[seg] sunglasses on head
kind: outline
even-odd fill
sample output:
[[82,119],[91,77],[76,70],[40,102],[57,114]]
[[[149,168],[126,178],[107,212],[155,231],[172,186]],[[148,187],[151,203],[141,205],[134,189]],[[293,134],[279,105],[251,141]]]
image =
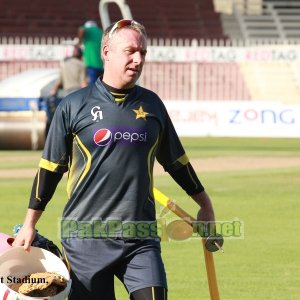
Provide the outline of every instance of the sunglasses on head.
[[124,27],[132,25],[137,25],[142,26],[142,25],[135,21],[133,20],[124,19],[117,21],[111,29],[108,34],[108,37],[111,38],[115,30],[118,29],[124,28]]

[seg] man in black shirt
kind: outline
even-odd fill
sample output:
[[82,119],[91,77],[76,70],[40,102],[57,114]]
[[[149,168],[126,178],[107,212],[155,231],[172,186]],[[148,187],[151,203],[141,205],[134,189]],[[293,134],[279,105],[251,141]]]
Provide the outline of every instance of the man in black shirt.
[[62,243],[71,269],[72,287],[70,300],[99,299],[114,300],[114,276],[119,277],[133,300],[167,299],[167,285],[165,272],[160,253],[159,238],[157,234],[153,188],[153,167],[155,158],[174,179],[201,207],[197,218],[202,221],[214,221],[214,214],[211,202],[195,173],[182,146],[164,105],[156,94],[135,84],[141,74],[147,50],[145,28],[140,24],[132,20],[120,20],[108,28],[104,34],[101,48],[104,65],[104,75],[93,86],[82,89],[67,96],[57,108],[48,136],[33,187],[28,210],[24,224],[14,243],[28,249],[31,243],[35,226],[64,172],[69,171],[67,189],[68,201],[64,210],[61,225]]

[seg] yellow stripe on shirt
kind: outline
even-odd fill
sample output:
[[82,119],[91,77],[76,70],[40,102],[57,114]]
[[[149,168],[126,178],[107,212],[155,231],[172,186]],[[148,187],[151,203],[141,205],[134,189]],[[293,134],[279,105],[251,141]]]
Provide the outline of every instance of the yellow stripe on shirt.
[[41,201],[41,198],[39,196],[39,191],[40,177],[40,167],[38,170],[37,179],[37,183],[36,187],[35,198],[39,201]]
[[42,158],[39,163],[39,167],[42,168],[43,168],[49,171],[54,172],[59,166],[59,164],[55,163],[52,162]]
[[183,155],[176,160],[176,162],[178,162],[182,164],[183,165],[187,165],[189,163],[189,159],[187,155],[185,154]]
[[[74,166],[74,162],[72,163],[69,174],[67,186],[67,194],[70,199],[71,195],[79,185],[84,178],[88,172],[90,170],[92,157],[88,149],[86,148],[77,135],[74,135],[75,145],[76,145],[78,150],[81,154],[84,161],[84,168],[79,178],[75,174],[78,173],[78,169]],[[72,158],[75,159],[75,157]]]
[[149,190],[150,194],[152,197],[153,199],[153,172],[151,172],[151,159],[153,159],[153,154],[155,151],[156,147],[158,143],[158,138],[151,148],[148,154],[147,161],[148,168],[148,172],[150,183]]

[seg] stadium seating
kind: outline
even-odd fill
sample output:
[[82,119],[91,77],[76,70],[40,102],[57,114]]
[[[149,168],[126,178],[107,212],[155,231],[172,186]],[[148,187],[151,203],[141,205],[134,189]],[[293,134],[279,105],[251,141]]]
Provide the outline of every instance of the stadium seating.
[[[231,63],[215,62],[197,62],[193,67],[191,63],[168,63],[156,62],[146,63],[144,72],[140,80],[141,84],[159,93],[162,99],[236,100],[278,100],[291,103],[299,102],[300,96],[300,66],[298,62],[278,61],[271,62],[251,61]],[[28,2],[21,0],[0,0],[0,36],[19,37],[35,36],[40,37],[57,37],[74,38],[77,33],[78,26],[88,19],[94,19],[100,22],[98,8],[99,0],[89,0],[89,2],[78,0],[73,0],[72,4],[58,0],[41,1],[35,0]],[[127,0],[134,18],[145,24],[150,38],[169,39],[170,45],[172,39],[194,39],[225,40],[227,45],[229,35],[227,29],[225,35],[222,28],[220,14],[214,10],[213,0],[155,0],[149,1]],[[239,19],[232,23],[228,28],[239,27],[235,35],[244,38],[243,46],[248,44],[247,38],[263,38],[291,39],[300,37],[300,3],[296,1],[263,0],[261,15],[257,9],[253,15],[239,13]],[[4,61],[0,63],[0,79],[34,67],[57,67],[60,62],[32,61],[34,62]],[[111,21],[115,21],[121,18],[121,14],[116,4],[110,4],[109,9]],[[259,0],[253,0],[257,8]],[[191,69],[196,66],[196,71]],[[154,45],[158,44],[153,40]]]
[[[29,1],[17,0],[12,1],[6,0],[0,0],[0,36],[54,36],[70,38],[76,36],[78,26],[88,19],[93,19],[100,22],[98,8],[99,0],[82,1],[82,0],[65,1],[55,0],[44,1],[34,0]],[[225,38],[221,25],[219,13],[214,11],[213,0],[200,1],[198,0],[156,0],[148,1],[126,0],[131,9],[133,17],[146,25],[148,32],[149,38],[205,38],[221,39]],[[112,21],[120,19],[121,15],[116,5],[112,3],[108,5]]]
[[261,14],[250,15],[241,13],[236,9],[235,11],[235,15],[242,33],[242,37],[245,39],[298,39],[300,38],[300,1],[286,1],[264,0]]
[[[149,1],[149,8],[143,11],[136,0],[127,0],[130,6],[134,17],[144,22],[147,28],[150,37],[187,38],[221,39],[225,38],[220,21],[220,15],[214,11],[213,1],[207,1],[189,0],[183,1],[179,0]],[[156,20],[150,17],[153,15],[157,15]]]

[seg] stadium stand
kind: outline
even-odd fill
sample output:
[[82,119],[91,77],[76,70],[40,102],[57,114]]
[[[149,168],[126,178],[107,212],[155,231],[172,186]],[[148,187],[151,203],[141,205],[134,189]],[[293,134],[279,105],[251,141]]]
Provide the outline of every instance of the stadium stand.
[[265,0],[263,2],[261,14],[257,15],[257,14],[252,15],[240,13],[235,5],[234,13],[242,33],[242,37],[245,39],[279,39],[283,40],[290,39],[300,39],[300,1],[287,1]]
[[41,1],[37,0],[26,1],[18,0],[11,1],[7,0],[0,0],[0,35],[13,37],[18,36],[26,37],[30,36],[37,37],[51,37],[55,36],[62,37],[74,37],[76,34],[78,26],[84,22],[86,18],[93,19],[91,18],[99,19],[96,9],[98,1],[64,1],[64,3],[58,0]]
[[[264,0],[230,0],[225,2],[220,0],[215,0],[216,10],[221,12],[221,19],[223,28],[226,35],[232,40],[242,40],[251,45],[262,45],[266,47],[269,45],[276,49],[276,44],[299,44],[300,32],[300,1]],[[299,63],[284,59],[281,61],[270,61],[266,62],[262,61],[240,62],[240,69],[250,93],[251,99],[269,101],[278,101],[289,103],[295,103],[299,102],[300,96]]]
[[[259,101],[268,107],[267,101],[292,104],[299,103],[300,95],[300,47],[299,43],[300,33],[300,1],[260,0],[155,0],[148,1],[127,0],[133,18],[146,26],[149,38],[149,55],[152,59],[147,60],[139,84],[156,92],[164,100],[191,100],[208,102],[221,101],[245,101],[244,105],[257,105],[246,101]],[[65,50],[59,55],[46,55],[55,53],[54,48],[64,49],[74,42],[79,26],[90,18],[101,24],[98,8],[100,0],[52,0],[46,1],[0,0],[0,80],[29,69],[58,68],[63,55],[67,55]],[[31,111],[16,112],[16,119],[11,117],[15,112],[0,111],[0,137],[5,143],[5,147],[19,148],[26,143],[10,144],[17,141],[12,133],[16,128],[27,141],[26,147],[34,149],[42,148],[44,134],[45,110],[36,111],[32,105]],[[110,20],[113,22],[122,18],[119,7],[111,2],[108,7]],[[15,91],[2,95],[7,98],[14,98]]]
[[[55,36],[68,38],[76,35],[78,26],[88,19],[100,20],[98,10],[99,0],[80,1],[82,0],[64,1],[63,3],[59,0],[40,1],[36,0],[27,1],[17,0],[12,1],[6,0],[1,0],[0,5],[0,36],[46,36],[53,37]],[[148,34],[150,38],[207,38],[219,39],[226,38],[222,29],[219,13],[215,12],[212,0],[203,1],[195,0],[156,0],[148,1],[128,0],[127,2],[131,9],[133,17],[137,20],[145,24],[148,30]],[[111,4],[109,8],[111,15],[111,20],[114,21],[121,18],[120,13],[115,4]]]
[[215,11],[220,12],[226,14],[232,14],[234,9],[234,6],[238,11],[238,12],[242,14],[253,15],[260,15],[262,10],[262,1],[264,0],[225,0],[227,1],[221,0],[214,0]]
[[[171,45],[173,40],[179,41],[189,39],[220,41],[209,45],[219,46],[226,45],[229,40],[240,40],[242,48],[253,39],[271,38],[279,41],[285,41],[300,37],[300,5],[299,1],[253,0],[209,0],[205,1],[193,0],[155,0],[149,1],[127,0],[134,18],[146,25],[149,36],[152,40],[152,45],[160,45],[159,41],[164,39],[163,45]],[[182,99],[217,100],[272,100],[280,98],[287,102],[297,102],[300,97],[300,84],[298,67],[295,62],[286,61],[232,62],[224,63],[216,62],[197,62],[192,68],[191,63],[150,62],[145,64],[145,70],[140,82],[145,86],[152,89],[161,95],[163,99]],[[24,38],[31,36],[49,38],[56,36],[73,39],[76,35],[78,26],[88,19],[99,20],[98,6],[100,0],[79,1],[81,0],[65,1],[62,6],[61,0],[51,0],[47,2],[35,0],[27,3],[21,0],[0,0],[0,43],[2,35],[12,38],[18,36]],[[32,67],[57,67],[59,62],[36,61],[28,62],[5,61],[0,63],[0,79],[4,78]],[[116,4],[110,3],[109,8],[110,16],[112,21],[120,19],[121,15]],[[193,85],[191,74],[197,77]],[[275,45],[273,40],[269,45]],[[196,71],[191,69],[196,66]]]
[[[133,16],[144,23],[148,29],[148,33],[150,37],[166,38],[192,38],[215,39],[222,39],[226,38],[222,29],[219,13],[215,12],[212,0],[207,1],[189,0],[185,1],[177,0],[163,0],[147,1],[148,9],[142,9],[142,5],[138,5],[137,0],[130,0],[128,3],[132,9]],[[152,16],[156,16],[155,20]]]

